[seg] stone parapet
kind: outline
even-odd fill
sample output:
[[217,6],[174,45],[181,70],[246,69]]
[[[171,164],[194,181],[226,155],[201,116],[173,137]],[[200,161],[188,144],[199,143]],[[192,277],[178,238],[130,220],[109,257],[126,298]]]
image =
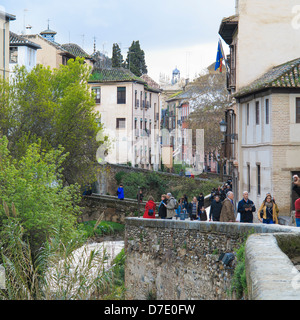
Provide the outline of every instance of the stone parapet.
[[[274,225],[187,221],[134,218],[125,219],[126,226],[125,235],[126,264],[125,271],[125,284],[127,291],[126,298],[136,300],[154,298],[161,300],[219,300],[232,299],[230,292],[232,279],[236,262],[236,258],[226,265],[222,262],[225,253],[235,254],[248,235],[250,236],[246,246],[246,265],[249,290],[249,299],[266,299],[281,296],[282,286],[299,274],[287,256],[281,250],[276,241],[276,234],[300,235],[300,229],[293,227]],[[286,292],[282,297],[291,297],[298,296],[299,292],[292,292],[287,285]],[[273,271],[276,258],[278,256],[278,273]],[[262,241],[259,245],[255,245],[255,241]],[[279,286],[269,286],[273,282]],[[263,239],[268,240],[264,244]],[[297,273],[291,275],[291,271]]]

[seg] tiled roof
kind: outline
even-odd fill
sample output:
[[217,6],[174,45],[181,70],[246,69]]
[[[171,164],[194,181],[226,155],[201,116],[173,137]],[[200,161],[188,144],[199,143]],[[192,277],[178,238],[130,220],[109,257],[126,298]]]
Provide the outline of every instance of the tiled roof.
[[15,19],[16,21],[16,16],[0,10],[0,17],[5,17],[5,19],[14,21]]
[[27,46],[36,49],[41,49],[41,46],[33,42],[32,42],[25,38],[14,33],[10,31],[10,45],[19,46]]
[[73,55],[77,57],[81,57],[91,59],[91,56],[82,49],[79,45],[71,43],[67,44],[65,44],[61,45],[63,49],[67,51]]
[[141,77],[141,79],[145,81],[151,88],[155,89],[160,90],[160,88],[159,84],[154,81],[149,75],[145,74],[144,73]]
[[242,88],[233,96],[237,98],[259,91],[266,89],[273,88],[300,88],[300,58],[293,60],[278,66],[272,68],[266,73],[248,86]]
[[51,34],[56,35],[57,33],[57,32],[50,29],[46,29],[48,30],[43,31],[40,33],[41,35],[46,34]]
[[144,84],[146,84],[146,82],[132,73],[130,70],[122,68],[112,68],[110,69],[94,69],[90,78],[91,83],[92,82],[122,82],[135,81]]

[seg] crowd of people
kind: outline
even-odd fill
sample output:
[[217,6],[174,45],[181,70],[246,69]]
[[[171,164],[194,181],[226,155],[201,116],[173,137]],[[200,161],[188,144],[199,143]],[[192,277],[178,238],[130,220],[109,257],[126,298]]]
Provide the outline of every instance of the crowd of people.
[[[242,223],[253,223],[255,211],[257,213],[257,217],[259,221],[265,224],[279,224],[278,219],[279,209],[274,197],[271,193],[267,193],[265,198],[257,211],[252,200],[249,199],[249,195],[247,191],[243,191],[243,197],[238,203],[236,211],[234,205],[234,194],[232,191],[232,181],[228,180],[224,185],[212,189],[210,197],[210,209],[208,217],[204,204],[205,200],[203,193],[193,197],[190,203],[186,194],[177,200],[173,197],[171,193],[163,194],[157,209],[159,218],[164,219],[184,219],[188,218],[191,220],[223,222],[237,222],[237,217],[236,212],[239,214],[239,221]],[[293,189],[299,196],[295,203],[295,218],[297,227],[300,227],[300,179],[296,174],[293,178]],[[156,218],[156,204],[154,198],[150,196],[146,204],[143,218]],[[117,192],[119,199],[124,199],[124,191],[121,184]],[[144,196],[141,189],[137,195],[137,201],[142,202]]]

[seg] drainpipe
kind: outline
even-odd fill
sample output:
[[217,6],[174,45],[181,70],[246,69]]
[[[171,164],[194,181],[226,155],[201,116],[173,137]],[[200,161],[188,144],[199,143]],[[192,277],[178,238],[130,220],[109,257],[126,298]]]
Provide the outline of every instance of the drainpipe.
[[6,50],[6,26],[7,22],[4,22],[3,27],[3,79],[5,79],[6,73],[6,54],[5,56]]

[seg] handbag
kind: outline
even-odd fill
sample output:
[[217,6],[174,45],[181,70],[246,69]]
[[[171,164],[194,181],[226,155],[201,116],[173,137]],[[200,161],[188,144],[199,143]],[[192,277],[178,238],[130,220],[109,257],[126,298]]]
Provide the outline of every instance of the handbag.
[[151,216],[153,216],[154,212],[153,209],[149,209],[148,211],[148,215]]

